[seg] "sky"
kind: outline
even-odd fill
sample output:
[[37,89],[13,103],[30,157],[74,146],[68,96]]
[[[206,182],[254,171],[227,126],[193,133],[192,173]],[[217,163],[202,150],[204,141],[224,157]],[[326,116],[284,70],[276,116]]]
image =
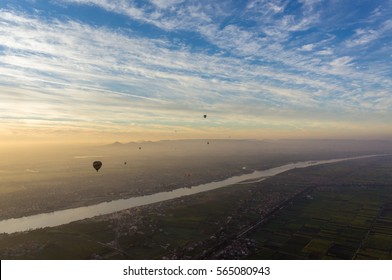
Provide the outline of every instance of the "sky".
[[0,142],[36,141],[99,142],[200,138],[247,138],[256,139],[309,138],[360,139],[392,139],[392,0],[302,0],[196,1],[174,0],[0,0]]

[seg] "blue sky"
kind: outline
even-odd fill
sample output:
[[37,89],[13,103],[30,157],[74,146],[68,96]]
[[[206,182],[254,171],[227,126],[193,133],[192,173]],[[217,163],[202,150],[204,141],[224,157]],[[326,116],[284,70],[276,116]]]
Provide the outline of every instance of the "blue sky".
[[254,138],[265,139],[288,138],[373,138],[392,139],[392,1],[334,1],[311,0],[205,1],[160,0],[138,1],[116,0],[22,0],[18,1],[2,0],[0,5],[0,135],[4,140],[45,139],[73,141],[151,140],[185,138]]

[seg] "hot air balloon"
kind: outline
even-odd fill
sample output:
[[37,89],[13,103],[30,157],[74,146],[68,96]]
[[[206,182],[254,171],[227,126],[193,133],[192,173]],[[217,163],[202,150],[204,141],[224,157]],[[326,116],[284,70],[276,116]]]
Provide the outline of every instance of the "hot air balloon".
[[124,162],[124,165],[128,164],[126,163],[128,162]]
[[205,113],[204,118],[207,118],[207,115]]
[[102,166],[102,162],[100,161],[94,161],[93,164],[94,169],[98,172],[98,171]]

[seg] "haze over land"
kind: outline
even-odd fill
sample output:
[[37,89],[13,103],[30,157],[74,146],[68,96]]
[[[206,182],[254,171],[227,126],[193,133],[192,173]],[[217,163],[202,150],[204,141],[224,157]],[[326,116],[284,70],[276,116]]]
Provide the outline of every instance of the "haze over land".
[[[127,143],[122,144],[118,142],[101,146],[88,145],[57,146],[30,146],[1,152],[8,160],[0,162],[0,219],[17,217],[94,204],[100,202],[149,194],[202,184],[225,179],[232,176],[270,168],[292,162],[348,157],[363,155],[392,153],[392,143],[388,141],[319,140],[283,140],[279,141],[233,140],[225,139],[221,140],[178,140],[151,142]],[[97,160],[103,161],[102,167],[97,173],[91,164]]]
[[[391,155],[385,155],[318,165],[307,168],[296,168],[264,180],[238,184],[206,192],[128,209],[59,226],[10,234],[0,234],[0,258],[8,259],[190,259],[391,259],[392,224],[391,183]],[[114,173],[112,168],[106,175],[99,176],[97,181],[105,181],[111,176],[111,183],[95,189],[81,185],[78,189],[65,187],[63,191],[56,187],[37,188],[34,192],[20,193],[13,198],[23,198],[7,205],[11,197],[1,201],[1,214],[7,213],[7,206],[19,206],[11,214],[47,210],[52,207],[64,207],[64,203],[89,203],[102,199],[113,198],[120,189],[121,195],[129,195],[136,187],[145,186],[146,180],[121,186],[124,177],[139,177],[139,171]],[[215,163],[193,169],[198,174],[197,178],[210,179],[238,171]],[[294,158],[306,158],[311,155],[286,152],[285,156],[278,153],[272,157],[259,155],[258,163],[275,165],[278,157],[281,163]],[[178,165],[168,170],[159,170],[152,179],[164,180],[175,177]],[[51,220],[53,215],[38,215],[37,225],[46,226],[44,218]],[[154,182],[155,190],[170,189],[172,185],[164,185]],[[10,223],[19,221],[11,219],[1,226],[13,227]],[[177,178],[176,182],[185,185],[190,181]],[[325,152],[320,154],[316,152],[310,156],[325,156]],[[86,183],[78,176],[75,182]],[[191,166],[186,162],[178,161],[182,165]],[[151,174],[146,174],[145,179],[151,178]],[[33,193],[40,193],[34,198]]]

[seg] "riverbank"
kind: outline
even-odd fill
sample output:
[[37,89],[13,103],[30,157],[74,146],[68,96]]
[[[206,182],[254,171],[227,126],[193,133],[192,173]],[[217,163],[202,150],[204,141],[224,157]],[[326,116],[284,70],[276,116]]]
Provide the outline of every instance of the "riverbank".
[[95,216],[103,215],[134,207],[146,205],[176,198],[191,195],[202,192],[209,191],[219,188],[225,187],[242,182],[252,183],[259,182],[261,178],[271,177],[289,170],[299,168],[304,168],[317,165],[364,158],[372,157],[381,155],[367,155],[362,156],[334,159],[314,161],[309,161],[292,163],[260,171],[255,171],[251,173],[231,177],[221,181],[208,183],[187,188],[182,188],[167,192],[161,192],[149,195],[111,201],[90,206],[87,206],[53,212],[48,214],[42,214],[19,218],[0,221],[0,228],[2,232],[7,233],[30,230],[47,226],[51,227],[60,225],[87,218],[91,218]]

